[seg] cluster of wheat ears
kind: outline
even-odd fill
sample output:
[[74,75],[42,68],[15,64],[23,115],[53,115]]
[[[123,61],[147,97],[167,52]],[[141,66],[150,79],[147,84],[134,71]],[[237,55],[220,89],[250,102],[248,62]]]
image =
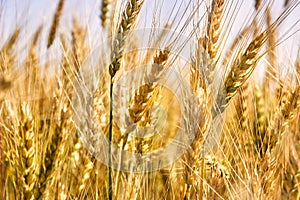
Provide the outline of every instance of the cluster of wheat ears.
[[[20,37],[24,25],[17,27],[5,41],[1,41],[0,58],[0,199],[275,199],[300,199],[300,60],[291,58],[280,44],[297,32],[288,32],[282,37],[278,37],[279,29],[300,4],[297,0],[285,1],[280,15],[275,18],[271,11],[272,1],[254,1],[249,16],[236,35],[229,34],[236,18],[241,1],[218,0],[206,1],[177,1],[169,16],[164,16],[158,1],[146,2],[154,7],[148,43],[155,48],[139,49],[141,39],[132,32],[141,28],[142,18],[147,11],[144,0],[102,0],[98,7],[99,28],[94,28],[105,42],[101,42],[102,47],[95,51],[101,58],[93,62],[104,69],[93,92],[91,105],[86,105],[92,112],[91,117],[82,116],[88,125],[92,120],[111,142],[121,150],[142,154],[154,152],[159,155],[160,150],[166,147],[180,129],[188,130],[179,123],[182,115],[186,124],[197,124],[193,133],[186,131],[186,135],[193,134],[193,140],[180,157],[168,165],[157,169],[138,173],[126,170],[112,168],[102,162],[81,142],[81,131],[74,122],[74,102],[78,96],[73,86],[82,84],[79,72],[93,49],[89,43],[92,39],[88,37],[90,25],[81,23],[74,17],[72,30],[68,33],[58,30],[63,24],[62,17],[66,0],[59,0],[50,28],[42,26],[35,30],[28,41]],[[175,93],[162,85],[163,74],[175,64],[196,100],[198,115],[185,114],[180,105],[189,106],[188,102],[179,102]],[[122,89],[114,84],[128,71],[143,65],[150,65],[150,70],[145,70],[144,75],[128,80],[130,84],[141,83],[132,93],[130,98],[123,98]],[[176,53],[189,42],[179,40],[175,32],[182,33],[189,40],[194,41],[187,63],[183,62]],[[135,137],[130,133],[138,128],[146,127],[149,132],[156,131],[162,119],[159,107],[164,109],[165,118],[159,134],[153,134],[148,137]],[[203,153],[206,140],[217,130],[220,136],[211,150]],[[47,47],[46,55],[53,47],[57,53],[55,60],[50,56],[42,63],[41,46]],[[158,30],[160,17],[167,17],[163,28],[174,31],[174,35]],[[112,158],[113,150],[110,145],[108,151],[103,154],[108,156],[109,165],[116,161]],[[223,126],[214,129],[217,117],[225,120]],[[285,57],[287,62],[283,68],[279,61],[281,56]],[[26,44],[26,48],[15,48],[19,43]],[[186,17],[180,19],[173,17],[181,14]],[[47,41],[40,36],[47,32]],[[104,56],[109,48],[109,56]],[[119,101],[115,107],[113,101]],[[129,53],[128,48],[135,49]],[[174,83],[181,80],[173,79]],[[295,21],[294,27],[299,24]]]

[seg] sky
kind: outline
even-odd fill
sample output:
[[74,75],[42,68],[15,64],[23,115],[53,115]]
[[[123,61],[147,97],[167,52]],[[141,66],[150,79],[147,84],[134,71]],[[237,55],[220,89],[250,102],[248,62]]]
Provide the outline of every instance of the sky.
[[[3,38],[7,38],[10,33],[17,27],[22,27],[23,33],[21,37],[28,40],[34,33],[38,26],[42,24],[44,28],[44,36],[45,38],[51,25],[53,16],[58,2],[58,0],[1,0],[1,11],[0,20],[1,28],[0,33],[2,38],[0,41],[0,46],[4,42]],[[74,16],[78,18],[81,24],[89,27],[89,38],[93,38],[89,41],[93,42],[94,37],[97,44],[102,37],[98,37],[100,28],[99,12],[100,6],[100,0],[66,0],[61,21],[60,32],[66,32],[70,30],[72,26],[72,19]],[[160,16],[159,18],[162,19],[161,24],[164,24],[168,19],[172,9],[177,8],[182,4],[182,9],[177,13],[173,13],[172,17],[175,17],[175,21],[180,21],[181,15],[187,17],[192,8],[185,10],[183,8],[191,1],[187,0],[145,0],[143,15],[145,15],[142,20],[147,26],[151,26],[153,12]],[[287,36],[289,34],[284,34],[287,30],[291,33],[296,32],[295,34],[282,44],[285,52],[290,52],[291,58],[284,58],[290,60],[291,63],[297,54],[300,43],[300,23],[294,25],[295,21],[300,20],[300,6],[298,6],[279,29],[279,39],[283,35]],[[230,24],[230,33],[228,36],[228,40],[233,39],[245,24],[245,20],[251,18],[255,12],[254,9],[254,0],[236,0],[240,6],[232,26]],[[274,0],[272,7],[273,16],[275,19],[283,9],[284,0]],[[205,3],[202,3],[202,13],[205,7]],[[203,1],[197,0],[193,0],[194,3]],[[198,13],[200,18],[201,14]]]

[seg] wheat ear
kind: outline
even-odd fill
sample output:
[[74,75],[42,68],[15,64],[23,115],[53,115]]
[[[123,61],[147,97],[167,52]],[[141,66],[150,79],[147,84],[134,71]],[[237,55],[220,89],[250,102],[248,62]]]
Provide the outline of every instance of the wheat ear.
[[4,78],[5,77],[0,77],[0,91],[3,91],[9,88],[10,88],[11,84],[12,83]]
[[[216,64],[216,56],[218,52],[219,46],[218,41],[220,36],[222,17],[223,10],[225,5],[224,0],[215,0],[213,1],[212,2],[212,7],[211,11],[208,15],[208,23],[207,28],[206,35],[204,38],[200,38],[198,41],[198,45],[197,49],[198,53],[198,60],[197,58],[198,64],[203,65],[203,69],[202,69],[204,77],[207,82],[208,85],[212,85],[211,84],[214,80]],[[201,62],[199,62],[200,60],[201,58]]]
[[24,193],[26,199],[31,199],[29,200],[35,199],[35,189],[37,181],[37,158],[35,149],[36,143],[36,139],[34,129],[34,121],[28,105],[23,103],[21,107],[21,108],[23,119],[21,123],[22,129],[21,133],[22,135],[23,142],[22,143],[22,148],[23,168]]
[[6,72],[8,70],[12,67],[15,60],[15,56],[12,50],[13,50],[14,47],[19,37],[20,33],[20,29],[19,28],[15,30],[13,34],[9,37],[8,41],[4,44],[0,51],[1,60],[0,61],[0,69],[2,72]]
[[284,5],[287,6],[289,4],[290,0],[285,0],[285,1]]
[[5,43],[0,52],[1,52],[1,54],[4,52],[10,53],[10,52],[14,47],[19,37],[20,33],[20,29],[18,27],[14,32],[9,38],[7,42]]
[[109,66],[109,70],[111,77],[114,77],[116,73],[119,69],[120,68],[123,56],[123,50],[125,43],[126,37],[129,31],[135,23],[137,16],[140,11],[144,1],[142,0],[131,0],[127,2],[126,7],[123,13],[122,14],[122,18],[117,31],[117,35],[114,41],[113,48],[111,56],[111,63]]
[[252,41],[247,48],[243,55],[238,59],[236,59],[226,79],[225,80],[225,91],[221,91],[219,92],[217,101],[220,111],[223,112],[228,105],[232,97],[235,96],[238,90],[245,82],[250,76],[255,68],[256,64],[258,61],[258,53],[261,48],[265,42],[266,38],[267,32],[265,31],[255,38]]
[[65,0],[60,0],[57,7],[53,20],[48,37],[47,48],[49,48],[52,44],[55,38],[58,26],[59,26],[59,22],[62,14],[63,7]]
[[261,0],[255,0],[255,9],[258,10],[261,4]]
[[105,28],[108,23],[109,17],[110,5],[111,7],[112,0],[102,0],[101,8],[101,12],[100,17],[102,23],[102,27]]
[[220,35],[220,31],[223,9],[224,11],[224,0],[213,0],[212,3],[212,9],[208,16],[209,16],[208,22],[207,35],[208,39],[207,37],[206,44],[208,53],[211,59],[213,59],[216,57],[218,49],[218,47],[217,43],[219,39]]
[[163,69],[167,60],[169,56],[169,51],[167,50],[163,50],[165,51],[160,51],[159,54],[154,57],[154,60],[152,66],[151,71],[145,78],[146,84],[140,87],[139,88],[136,92],[133,99],[131,100],[129,108],[129,112],[130,116],[134,123],[140,122],[142,120],[143,125],[145,125],[149,121],[149,117],[150,113],[149,112],[154,103],[156,95],[155,96],[155,91],[159,87],[156,83],[160,78],[163,71]]

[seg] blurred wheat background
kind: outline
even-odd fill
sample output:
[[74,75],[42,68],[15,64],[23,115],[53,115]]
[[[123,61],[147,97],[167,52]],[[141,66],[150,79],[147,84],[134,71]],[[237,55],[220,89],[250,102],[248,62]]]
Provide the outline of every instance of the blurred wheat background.
[[[199,1],[127,0],[75,1],[66,0],[50,1],[2,1],[0,9],[0,163],[0,199],[200,199],[300,199],[300,61],[299,56],[300,4],[297,0],[243,1],[215,0]],[[138,173],[113,169],[101,162],[85,147],[80,138],[82,131],[76,126],[74,118],[82,118],[74,112],[74,102],[78,96],[74,86],[82,84],[80,72],[91,54],[96,52],[100,58],[94,64],[104,69],[92,93],[90,118],[83,119],[89,122],[97,122],[96,130],[101,130],[111,142],[122,150],[142,154],[163,149],[183,125],[178,123],[183,115],[186,126],[197,125],[192,142],[181,156],[169,165],[154,171]],[[185,115],[178,105],[183,104],[185,109],[191,110],[188,102],[179,102],[174,93],[160,84],[165,72],[173,65],[177,66],[180,73],[196,100],[198,115]],[[143,65],[150,65],[150,70],[132,80],[128,80],[130,84],[144,83],[132,92],[130,99],[123,98],[122,88],[118,88],[115,83],[130,70]],[[160,129],[160,134],[143,138],[136,138],[131,135],[134,126],[149,128],[155,132],[162,119],[166,121]],[[215,146],[208,152],[203,147],[216,131],[221,135]],[[178,54],[182,48],[189,47],[190,53],[183,63]],[[143,38],[133,34],[135,30],[146,30],[151,33]],[[118,95],[118,109],[113,109],[114,94]],[[219,118],[225,120],[222,126],[214,129]],[[184,35],[190,42],[178,40],[178,34]],[[158,104],[167,111],[163,117],[159,111]],[[143,42],[154,48],[144,49],[140,48]],[[112,163],[112,148],[106,154]],[[167,33],[158,28],[166,28]],[[188,137],[193,133],[186,131]],[[126,161],[120,160],[120,166]]]

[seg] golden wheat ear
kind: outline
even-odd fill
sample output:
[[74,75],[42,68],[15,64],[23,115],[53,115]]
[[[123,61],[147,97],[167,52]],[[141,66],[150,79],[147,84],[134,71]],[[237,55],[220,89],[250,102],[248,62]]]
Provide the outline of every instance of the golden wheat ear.
[[65,0],[60,0],[57,7],[50,30],[48,37],[47,48],[49,48],[52,44],[55,38],[56,34],[59,24],[60,19],[61,17],[64,4]]
[[245,82],[250,76],[256,67],[256,63],[260,60],[261,56],[259,53],[270,34],[274,33],[274,32],[284,21],[287,17],[298,5],[298,3],[294,3],[286,8],[282,14],[264,31],[255,37],[248,46],[242,55],[238,56],[233,63],[229,72],[225,79],[224,88],[221,88],[217,97],[217,103],[219,110],[219,112],[223,112],[228,105],[233,96],[235,96],[238,90]]
[[14,55],[14,48],[19,38],[21,29],[17,28],[12,34],[9,38],[4,44],[0,51],[0,57],[1,55],[0,64],[0,71],[1,73],[5,73],[10,70],[12,69],[16,59],[16,55]]
[[261,0],[255,0],[255,9],[258,10],[261,4]]
[[285,0],[285,4],[283,5],[287,6],[289,4],[290,0]]
[[136,19],[141,9],[144,2],[144,0],[131,0],[127,2],[125,9],[122,14],[121,22],[118,26],[116,38],[115,38],[111,55],[111,63],[109,66],[109,70],[111,77],[114,77],[116,73],[119,69],[120,68],[123,57],[123,51],[126,39],[128,32],[132,29],[135,24]]
[[131,119],[136,123],[141,121],[142,120],[143,120],[142,124],[145,125],[149,122],[149,114],[150,110],[154,103],[155,99],[156,98],[158,94],[157,94],[159,86],[155,83],[159,80],[165,66],[164,66],[167,61],[169,57],[169,53],[171,53],[167,50],[163,50],[165,51],[160,51],[158,55],[154,57],[154,60],[152,66],[151,71],[145,78],[145,82],[148,83],[142,86],[141,86],[135,94],[133,99],[132,99],[129,107],[129,111]]
[[216,56],[218,52],[218,48],[217,43],[219,39],[220,35],[220,31],[223,11],[224,10],[225,2],[224,0],[215,0],[213,1],[212,2],[212,9],[210,13],[207,15],[209,16],[208,21],[207,36],[207,40],[205,40],[206,44],[205,45],[207,48],[208,53],[211,59],[214,59]]
[[223,112],[228,105],[232,97],[235,96],[238,90],[250,76],[255,68],[256,64],[258,60],[257,56],[259,51],[265,42],[267,33],[263,32],[253,40],[252,41],[249,45],[244,53],[240,58],[236,59],[226,79],[225,80],[225,90],[220,92],[218,95],[217,100],[218,108],[219,106],[221,112]]
[[223,0],[213,0],[211,6],[211,10],[208,14],[207,30],[206,31],[205,36],[204,36],[198,40],[197,55],[199,64],[200,64],[199,59],[202,59],[201,64],[203,67],[202,72],[203,70],[203,74],[208,86],[211,85],[214,80],[215,76],[216,67],[217,61],[217,56],[219,49],[219,43],[220,43],[219,39],[221,35],[221,30],[223,15],[223,13],[225,5],[225,1]]
[[112,0],[102,0],[101,8],[101,12],[100,16],[102,27],[105,28],[109,22],[109,16],[110,12],[109,14],[111,8]]
[[18,27],[9,38],[5,44],[3,46],[0,52],[1,52],[2,55],[3,52],[7,52],[10,53],[10,52],[14,47],[17,42],[18,38],[19,40],[20,31],[21,31]]

